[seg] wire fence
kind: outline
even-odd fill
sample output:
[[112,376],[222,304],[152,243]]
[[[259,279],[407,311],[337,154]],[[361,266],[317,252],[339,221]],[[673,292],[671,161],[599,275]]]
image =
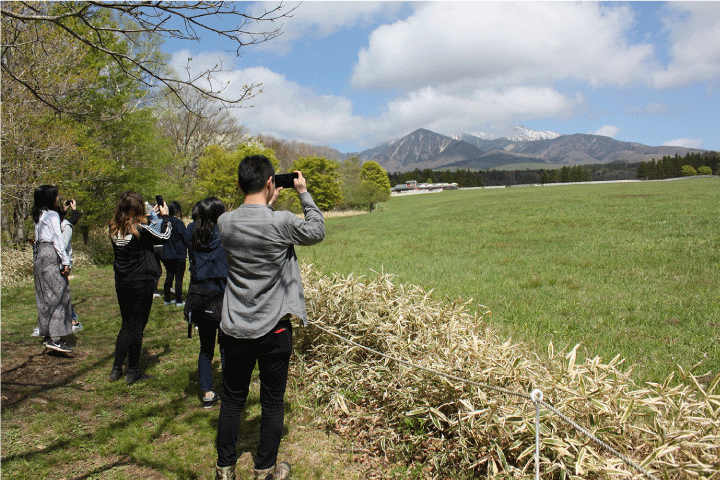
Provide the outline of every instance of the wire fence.
[[565,422],[599,446],[651,480],[659,480],[658,478],[629,458],[559,411],[551,404],[545,401],[542,390],[536,389],[529,394],[513,391],[505,388],[471,380],[458,376],[419,365],[403,359],[395,357],[371,348],[337,334],[319,322],[308,320],[309,324],[330,335],[346,343],[410,368],[427,372],[447,379],[488,390],[520,398],[532,402],[535,406],[536,411],[535,420],[535,477],[539,480],[540,476],[540,410],[541,406],[552,412]]

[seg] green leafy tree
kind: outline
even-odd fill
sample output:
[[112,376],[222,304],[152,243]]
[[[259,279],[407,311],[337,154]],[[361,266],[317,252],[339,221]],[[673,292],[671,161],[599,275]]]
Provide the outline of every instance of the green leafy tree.
[[240,145],[236,150],[226,150],[219,146],[213,145],[207,148],[204,155],[198,161],[198,177],[194,202],[209,196],[216,196],[223,201],[228,209],[233,209],[242,203],[244,196],[237,186],[237,175],[239,162],[248,155],[266,155],[277,169],[278,162],[273,151],[258,142],[254,141]]
[[690,165],[684,165],[681,169],[681,175],[684,176],[694,176],[698,174],[697,170],[693,167]]
[[701,166],[697,169],[698,175],[712,175],[712,168],[704,165],[702,166]]
[[[339,181],[339,170],[340,166],[339,162],[322,157],[306,157],[299,158],[294,162],[293,170],[300,170],[307,181],[307,187],[313,198],[316,204],[321,210],[326,211],[331,210],[342,201],[342,193]],[[299,200],[295,198],[293,203],[292,210],[299,209]]]
[[390,197],[390,184],[387,172],[377,161],[369,161],[362,164],[361,179],[361,185],[370,211],[374,210],[377,203],[382,202],[386,202]]
[[362,162],[359,157],[355,156],[345,160],[340,163],[340,183],[343,200],[342,207],[351,209],[363,207],[364,203],[362,188]]
[[[42,183],[57,184],[63,196],[76,198],[84,214],[83,223],[106,223],[109,200],[121,189],[141,190],[154,179],[167,158],[164,148],[155,146],[154,118],[149,110],[140,106],[147,93],[123,67],[110,61],[97,51],[81,43],[69,41],[66,31],[48,23],[25,22],[6,14],[7,9],[23,13],[27,7],[51,15],[62,11],[64,5],[38,2],[26,5],[19,2],[13,5],[3,4],[2,118],[2,138],[3,214],[11,213],[11,221],[3,221],[3,230],[15,241],[24,241],[34,187]],[[109,32],[120,25],[110,13],[100,11],[94,21],[105,28],[100,37],[107,47],[126,52],[146,48],[147,58],[154,58],[157,45],[149,37],[132,45]],[[88,33],[87,26],[68,17],[62,25],[73,25],[77,32]]]

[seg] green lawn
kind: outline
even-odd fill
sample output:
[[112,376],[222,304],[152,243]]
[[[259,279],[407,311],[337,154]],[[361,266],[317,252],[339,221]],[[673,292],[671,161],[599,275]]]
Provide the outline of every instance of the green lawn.
[[589,356],[601,355],[606,361],[619,354],[633,364],[637,381],[660,381],[678,365],[687,370],[698,363],[695,373],[720,372],[720,179],[716,177],[653,182],[573,185],[466,190],[396,197],[370,215],[326,219],[327,237],[320,245],[298,249],[300,260],[317,265],[322,271],[371,275],[373,270],[395,273],[397,282],[422,285],[445,297],[471,299],[493,310],[489,321],[500,331],[544,349],[551,340],[557,348],[582,342]]
[[[435,297],[471,298],[494,311],[484,319],[501,332],[545,350],[550,340],[559,349],[581,341],[590,356],[599,355],[608,361],[619,353],[634,365],[637,380],[661,380],[679,364],[685,369],[699,363],[696,374],[720,371],[720,178],[702,178],[677,181],[467,190],[393,198],[373,214],[327,219],[327,238],[318,246],[298,248],[298,257],[323,271],[375,276],[372,270],[396,273],[395,283],[411,283],[435,289]],[[108,382],[115,340],[120,321],[111,267],[78,268],[71,283],[73,302],[85,326],[70,356],[50,355],[31,334],[37,315],[32,283],[2,290],[2,442],[1,475],[3,479],[212,479],[218,409],[202,410],[197,383],[198,336],[188,340],[181,311],[156,300],[146,332],[141,365],[158,378],[127,387],[123,381]],[[327,431],[321,405],[298,385],[300,365],[296,358],[286,401],[287,423],[280,456],[294,463],[294,478],[301,480],[328,478],[367,478],[374,456]],[[239,479],[251,468],[259,418],[257,384],[252,390],[240,440]],[[219,361],[216,357],[215,378],[219,381]],[[394,467],[383,465],[389,476]]]
[[[181,309],[174,306],[165,307],[161,298],[155,300],[145,335],[141,365],[154,379],[127,386],[124,377],[116,382],[108,382],[120,320],[111,267],[77,268],[71,283],[73,302],[85,329],[70,339],[74,349],[70,355],[48,353],[37,338],[30,337],[37,315],[32,282],[2,291],[2,452],[0,477],[4,480],[47,479],[120,480],[175,479],[180,480],[213,478],[216,457],[214,445],[219,407],[208,410],[201,408],[197,369],[198,335],[189,340]],[[317,418],[302,391],[296,384],[298,362],[293,361],[293,374],[286,398],[286,430],[279,454],[294,465],[294,478],[305,480],[325,478],[360,478],[361,466],[353,461],[353,449],[315,423]],[[257,377],[251,389],[238,447],[242,455],[238,464],[238,478],[246,478],[252,468],[252,453],[257,447],[260,417]],[[219,355],[216,351],[213,374],[216,387],[220,384]]]

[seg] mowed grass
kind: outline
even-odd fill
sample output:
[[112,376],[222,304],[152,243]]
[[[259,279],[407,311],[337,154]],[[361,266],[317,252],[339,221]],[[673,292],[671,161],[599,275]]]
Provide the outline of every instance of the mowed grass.
[[661,381],[678,366],[699,374],[720,372],[720,177],[668,181],[466,190],[396,197],[370,215],[326,219],[327,238],[319,245],[297,249],[302,261],[315,264],[321,271],[373,276],[375,271],[397,274],[396,281],[434,289],[434,295],[468,299],[488,307],[494,313],[485,319],[504,334],[531,344],[543,352],[552,341],[556,349],[581,343],[587,357],[600,356],[607,361],[619,354],[633,367],[636,381]]

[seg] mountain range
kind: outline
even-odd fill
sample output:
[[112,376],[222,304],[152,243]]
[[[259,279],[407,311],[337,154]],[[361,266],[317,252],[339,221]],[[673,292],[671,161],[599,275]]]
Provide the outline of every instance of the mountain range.
[[584,164],[600,164],[618,161],[633,162],[647,161],[677,154],[683,156],[690,152],[701,152],[705,150],[670,146],[649,146],[638,143],[617,141],[609,137],[589,134],[579,134],[563,135],[552,132],[539,132],[516,126],[509,135],[496,138],[486,134],[460,134],[449,136],[436,133],[426,129],[419,129],[401,138],[383,143],[375,147],[356,154],[362,161],[375,160],[388,172],[395,173],[421,169],[446,170],[459,168],[474,170],[495,169],[515,164],[579,165]]

